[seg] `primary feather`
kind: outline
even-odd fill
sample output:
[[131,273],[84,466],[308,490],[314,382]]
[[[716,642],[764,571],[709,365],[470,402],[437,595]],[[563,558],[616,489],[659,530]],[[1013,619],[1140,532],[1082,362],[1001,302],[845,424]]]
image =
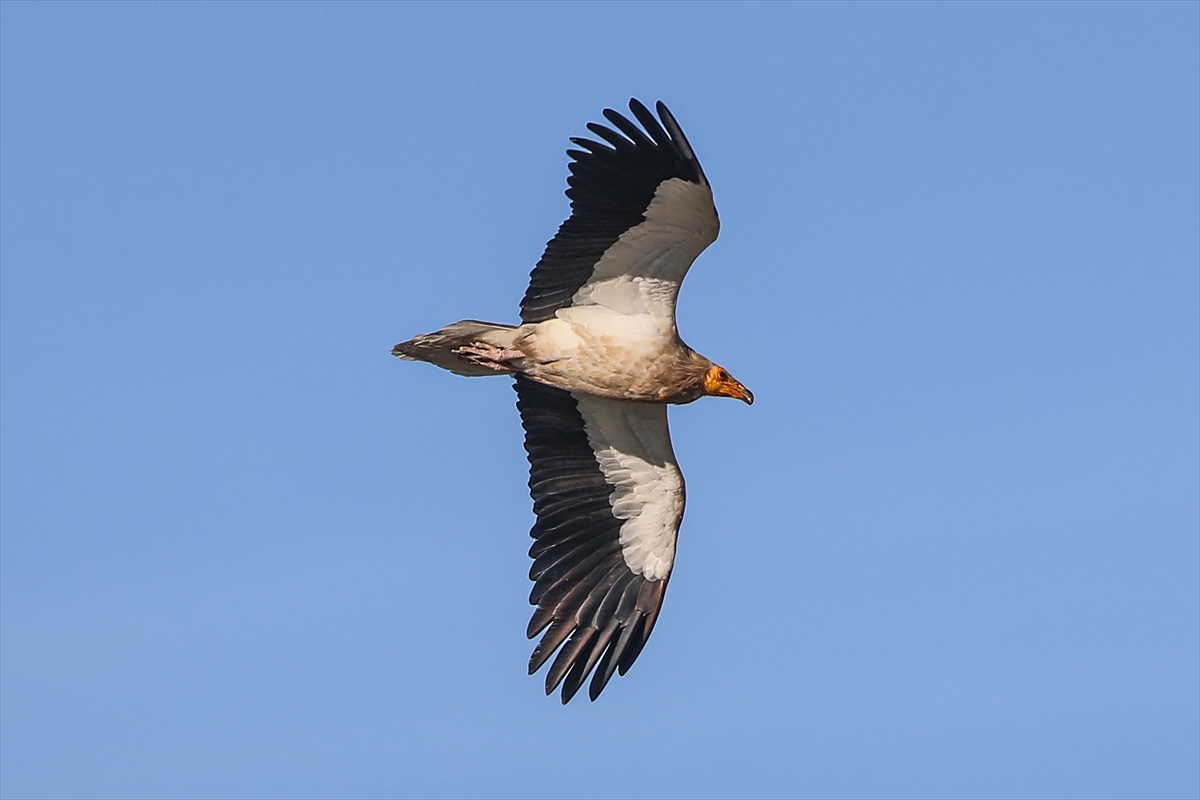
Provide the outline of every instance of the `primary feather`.
[[426,361],[466,376],[513,374],[530,466],[530,488],[537,520],[532,529],[531,603],[536,607],[526,632],[530,638],[543,634],[529,661],[531,675],[554,657],[546,676],[547,694],[561,685],[562,701],[568,702],[591,676],[589,695],[594,701],[616,671],[624,674],[640,654],[656,622],[675,561],[676,541],[685,506],[685,485],[671,446],[666,404],[691,402],[703,395],[725,395],[752,402],[753,396],[724,370],[683,343],[676,328],[675,309],[680,284],[694,260],[719,234],[719,222],[708,181],[677,121],[660,101],[656,116],[635,99],[629,105],[636,122],[608,108],[603,115],[612,127],[591,123],[587,128],[602,141],[574,137],[567,191],[572,210],[532,272],[521,306],[521,326],[465,321],[396,345],[392,353],[404,359]]

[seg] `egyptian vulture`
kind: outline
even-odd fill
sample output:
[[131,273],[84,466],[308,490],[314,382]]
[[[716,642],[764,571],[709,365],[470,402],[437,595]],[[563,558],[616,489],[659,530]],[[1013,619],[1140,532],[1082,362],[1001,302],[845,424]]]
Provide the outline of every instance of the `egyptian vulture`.
[[557,652],[546,677],[547,695],[562,683],[562,703],[570,701],[591,673],[589,696],[595,701],[616,670],[624,674],[641,652],[657,620],[674,563],[677,536],[685,506],[685,482],[675,459],[668,430],[667,404],[687,404],[705,395],[733,397],[752,404],[753,394],[724,369],[685,345],[676,330],[675,307],[680,284],[693,261],[718,236],[719,222],[708,181],[678,123],[663,103],[656,104],[658,118],[634,98],[628,106],[641,127],[613,109],[602,112],[612,127],[589,122],[588,129],[602,141],[572,137],[567,195],[572,209],[532,272],[517,326],[466,320],[396,345],[391,353],[403,359],[425,361],[464,376],[514,375],[518,409],[524,426],[534,510],[530,603],[536,606],[526,636],[543,634],[528,663],[531,675]]

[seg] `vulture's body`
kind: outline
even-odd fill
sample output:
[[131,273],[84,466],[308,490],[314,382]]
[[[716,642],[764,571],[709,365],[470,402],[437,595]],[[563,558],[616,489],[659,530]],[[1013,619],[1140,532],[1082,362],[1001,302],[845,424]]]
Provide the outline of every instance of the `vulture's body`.
[[531,603],[537,606],[528,628],[529,638],[546,631],[530,659],[531,674],[559,651],[547,675],[547,694],[561,683],[564,704],[594,671],[589,693],[594,701],[617,669],[623,674],[641,651],[655,624],[674,562],[676,539],[684,508],[684,482],[671,446],[665,405],[690,402],[704,395],[724,395],[752,402],[752,395],[723,369],[683,344],[674,323],[678,288],[692,262],[718,236],[719,224],[709,185],[677,122],[661,102],[657,107],[659,119],[634,99],[629,106],[642,128],[610,109],[603,114],[620,132],[592,123],[587,127],[608,144],[575,138],[568,193],[573,210],[533,271],[521,309],[522,325],[512,326],[467,320],[397,345],[392,352],[403,359],[426,361],[465,376],[513,374],[531,469],[530,484],[535,514]]

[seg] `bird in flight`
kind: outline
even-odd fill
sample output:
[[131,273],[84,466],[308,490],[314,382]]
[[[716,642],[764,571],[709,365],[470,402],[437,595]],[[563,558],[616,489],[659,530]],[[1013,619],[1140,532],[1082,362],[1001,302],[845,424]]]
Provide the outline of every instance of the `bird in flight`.
[[534,512],[530,603],[536,607],[526,631],[529,639],[543,633],[530,658],[529,674],[535,673],[557,652],[545,678],[547,695],[561,684],[564,705],[592,674],[588,695],[595,701],[616,671],[623,675],[638,657],[656,623],[674,564],[677,536],[685,506],[685,483],[672,450],[666,405],[689,403],[704,395],[733,397],[752,404],[754,395],[724,369],[684,344],[676,329],[675,308],[679,287],[694,259],[718,237],[719,223],[709,183],[677,121],[663,103],[656,104],[657,117],[634,98],[628,106],[641,127],[611,108],[602,112],[612,127],[590,122],[587,127],[600,141],[572,137],[567,195],[572,209],[532,272],[517,326],[465,320],[396,345],[391,352],[402,359],[424,361],[464,376],[513,375],[528,456]]

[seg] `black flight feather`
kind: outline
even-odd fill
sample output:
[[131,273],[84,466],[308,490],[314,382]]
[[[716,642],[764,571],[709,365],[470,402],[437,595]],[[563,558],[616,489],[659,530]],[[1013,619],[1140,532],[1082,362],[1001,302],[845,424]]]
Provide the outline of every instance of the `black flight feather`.
[[573,295],[590,278],[595,264],[624,232],[644,221],[644,215],[660,184],[674,177],[705,185],[705,176],[677,122],[661,102],[656,107],[661,123],[639,100],[630,100],[630,110],[645,130],[611,108],[604,110],[604,116],[617,130],[598,123],[589,123],[586,128],[612,148],[586,138],[571,138],[571,142],[583,150],[568,150],[571,159],[567,195],[571,202],[571,215],[560,228],[532,272],[529,286],[521,304],[521,318],[525,323],[550,319],[556,310],[569,305]]
[[667,580],[648,580],[630,570],[621,551],[620,532],[623,521],[614,517],[610,499],[615,487],[607,483],[591,445],[574,395],[518,376],[515,384],[530,465],[530,487],[538,519],[532,529],[531,604],[536,606],[526,633],[531,639],[545,630],[528,663],[531,674],[541,667],[557,652],[545,679],[548,694],[561,684],[563,703],[571,699],[595,669],[588,696],[595,700],[616,670],[623,674],[641,651],[662,601]]

